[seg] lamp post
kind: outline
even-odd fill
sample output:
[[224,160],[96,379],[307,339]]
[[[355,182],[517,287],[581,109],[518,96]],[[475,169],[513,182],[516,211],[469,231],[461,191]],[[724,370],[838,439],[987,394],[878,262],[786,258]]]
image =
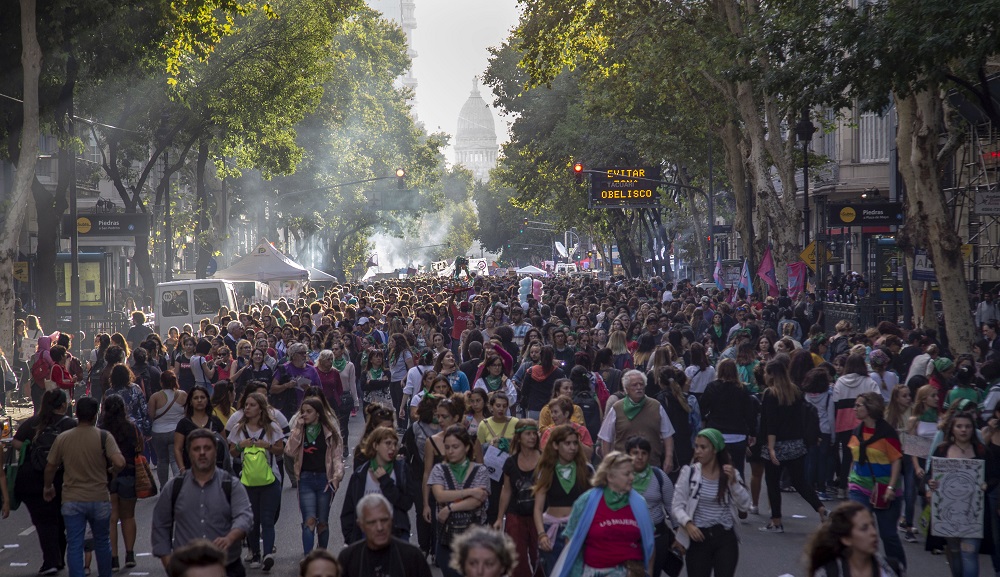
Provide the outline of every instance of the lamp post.
[[808,175],[809,168],[808,159],[808,146],[816,129],[809,117],[809,108],[803,110],[800,120],[796,123],[795,130],[798,142],[802,144],[803,162],[803,181],[804,203],[803,215],[804,217],[804,246],[808,246],[810,241],[810,207]]

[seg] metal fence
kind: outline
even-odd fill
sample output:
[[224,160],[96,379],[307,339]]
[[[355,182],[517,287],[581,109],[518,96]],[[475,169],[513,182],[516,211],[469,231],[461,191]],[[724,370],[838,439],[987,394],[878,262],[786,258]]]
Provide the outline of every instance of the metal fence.
[[852,323],[856,331],[862,331],[883,321],[889,321],[897,324],[901,323],[902,307],[901,303],[868,298],[864,298],[851,302],[840,302],[828,301],[824,303],[825,318],[824,329],[827,334],[833,334],[837,323],[842,320],[846,320]]

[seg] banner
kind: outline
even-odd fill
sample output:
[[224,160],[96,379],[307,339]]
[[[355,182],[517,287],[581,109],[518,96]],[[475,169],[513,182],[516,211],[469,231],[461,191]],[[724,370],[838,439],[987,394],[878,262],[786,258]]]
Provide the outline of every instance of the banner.
[[751,296],[753,292],[752,280],[750,275],[748,259],[745,259],[742,268],[738,285],[739,288],[744,288],[746,292],[747,297]]
[[717,260],[713,274],[713,278],[717,287],[720,291],[725,290],[725,285],[722,279],[722,262],[720,256]]
[[776,278],[775,267],[770,247],[769,245],[765,252],[757,272],[757,276],[761,278],[768,286],[768,295],[774,297],[779,296],[779,290]]
[[788,297],[795,298],[801,292],[805,291],[807,274],[807,264],[801,261],[798,261],[787,266],[788,276]]

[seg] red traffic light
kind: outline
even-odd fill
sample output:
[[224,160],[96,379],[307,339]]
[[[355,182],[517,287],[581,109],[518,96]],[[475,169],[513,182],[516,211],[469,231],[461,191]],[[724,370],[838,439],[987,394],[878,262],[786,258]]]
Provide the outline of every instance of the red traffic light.
[[582,173],[584,169],[583,164],[578,162],[573,165],[573,169],[574,173],[578,174],[582,174]]

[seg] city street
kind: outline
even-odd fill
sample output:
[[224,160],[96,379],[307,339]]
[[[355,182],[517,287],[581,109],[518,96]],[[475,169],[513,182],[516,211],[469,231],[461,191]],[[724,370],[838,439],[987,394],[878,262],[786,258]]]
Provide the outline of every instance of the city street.
[[[742,540],[738,575],[749,577],[778,577],[783,575],[804,576],[802,554],[808,535],[816,527],[817,517],[797,494],[783,494],[783,501],[785,533],[780,535],[760,533],[755,529],[766,522],[766,488],[762,491],[761,508],[763,515],[750,517],[740,528]],[[15,577],[30,577],[35,575],[41,563],[37,540],[26,509],[23,505],[6,520],[0,520],[0,575]],[[277,562],[271,574],[283,577],[294,576],[297,571],[297,562],[301,556],[300,519],[296,491],[286,484],[283,491],[281,513],[276,530]],[[149,529],[154,500],[144,500],[137,504],[136,511],[139,534],[136,546],[137,564],[135,568],[121,570],[118,574],[131,577],[163,576],[162,564],[150,554]],[[923,550],[923,544],[905,544],[909,564],[908,577],[939,577],[949,573],[944,556],[933,556]],[[338,552],[343,546],[338,515],[344,500],[342,489],[334,499],[330,522],[331,528],[331,548]],[[363,422],[359,415],[351,421],[352,448],[363,428]],[[982,574],[988,573],[990,560],[987,556],[980,556]],[[261,570],[248,570],[248,575],[263,574]],[[92,577],[96,577],[96,560],[92,564]]]

